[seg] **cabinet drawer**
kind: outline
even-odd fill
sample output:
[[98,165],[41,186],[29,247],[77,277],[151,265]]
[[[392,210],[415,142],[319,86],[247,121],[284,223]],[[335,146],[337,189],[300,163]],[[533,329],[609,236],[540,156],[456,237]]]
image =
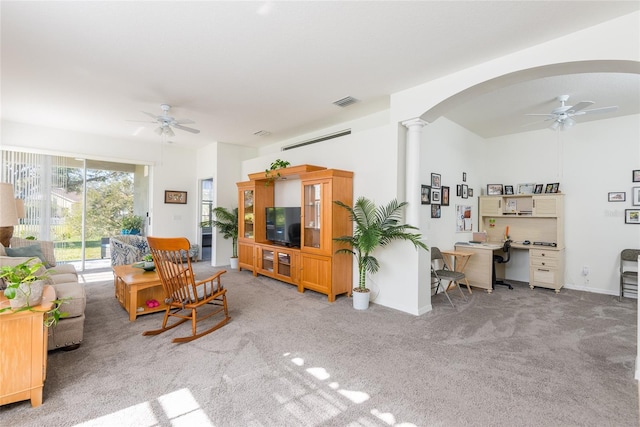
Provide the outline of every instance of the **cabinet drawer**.
[[557,258],[544,258],[530,257],[530,266],[533,268],[539,267],[545,269],[543,268],[552,269],[557,269],[559,265]]
[[530,249],[529,253],[531,258],[540,258],[553,259],[557,259],[561,256],[559,251],[555,251],[543,249]]
[[557,270],[549,268],[550,269],[541,268],[537,267],[531,269],[531,272],[533,285],[543,284],[552,285],[556,284],[556,276]]

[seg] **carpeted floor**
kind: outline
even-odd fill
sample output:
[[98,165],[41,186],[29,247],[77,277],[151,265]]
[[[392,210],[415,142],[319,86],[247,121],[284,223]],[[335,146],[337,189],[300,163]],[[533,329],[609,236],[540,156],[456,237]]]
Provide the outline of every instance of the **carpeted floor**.
[[[342,297],[329,304],[325,296],[309,291],[299,294],[295,287],[263,277],[255,278],[249,273],[229,271],[225,276],[232,322],[212,334],[187,344],[171,344],[170,338],[190,333],[187,324],[159,336],[141,336],[143,331],[160,327],[162,313],[142,316],[132,323],[114,298],[112,280],[87,284],[88,301],[84,343],[78,350],[50,352],[42,407],[34,408],[26,401],[0,407],[0,426],[24,426],[348,426],[638,426],[638,387],[635,375],[637,301],[568,290],[556,295],[553,291],[516,286],[514,290],[499,288],[492,295],[476,290],[466,304],[452,291],[455,310],[441,294],[433,298],[433,312],[417,317],[373,304],[368,311],[353,311],[350,298]],[[204,263],[197,263],[198,277],[215,270]]]

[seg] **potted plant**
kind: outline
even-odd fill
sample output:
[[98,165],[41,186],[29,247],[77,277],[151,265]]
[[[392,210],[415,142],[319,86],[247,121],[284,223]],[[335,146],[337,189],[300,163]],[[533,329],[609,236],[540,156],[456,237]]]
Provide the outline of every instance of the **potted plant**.
[[272,162],[269,168],[265,170],[265,176],[267,180],[265,184],[267,187],[272,182],[277,179],[281,176],[279,169],[285,168],[289,166],[291,162],[277,159],[273,162]]
[[355,256],[358,268],[358,287],[353,289],[353,304],[356,309],[368,309],[370,292],[366,285],[366,273],[374,274],[378,271],[380,266],[378,261],[372,254],[376,248],[385,246],[395,240],[407,240],[414,244],[416,249],[421,248],[428,250],[427,246],[422,242],[420,233],[412,233],[407,230],[417,230],[414,226],[400,223],[402,216],[402,209],[408,202],[399,203],[394,199],[385,206],[376,207],[375,203],[364,197],[359,197],[352,208],[339,201],[333,202],[349,211],[350,219],[355,225],[353,235],[334,238],[335,241],[341,242],[350,247],[340,249],[335,253],[347,253]]
[[232,239],[232,256],[230,259],[230,266],[233,270],[238,268],[237,242],[238,238],[238,208],[234,208],[230,210],[223,207],[217,207],[213,209],[214,219],[202,222],[200,227],[215,227],[222,234],[224,239]]
[[[10,303],[10,307],[0,308],[0,313],[11,309],[15,312],[27,310],[33,310],[34,307],[40,305],[42,301],[45,282],[49,275],[42,262],[35,262],[36,258],[31,258],[14,266],[6,266],[0,267],[0,279],[3,279],[6,285],[4,294]],[[56,324],[61,317],[65,317],[66,313],[62,313],[59,308],[63,300],[53,300],[54,307],[47,311],[48,316],[45,317],[45,325],[48,327]]]
[[123,235],[127,234],[131,234],[135,235],[140,233],[142,229],[144,221],[142,217],[137,215],[127,215],[122,218],[121,227],[121,232]]

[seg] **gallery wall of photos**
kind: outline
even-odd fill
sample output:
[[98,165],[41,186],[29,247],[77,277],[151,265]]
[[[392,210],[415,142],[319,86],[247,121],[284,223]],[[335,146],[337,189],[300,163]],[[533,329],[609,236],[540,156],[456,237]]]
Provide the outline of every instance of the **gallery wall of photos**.
[[[631,198],[632,206],[638,206],[637,208],[625,209],[625,223],[630,224],[640,224],[640,186],[634,186],[631,190]],[[608,202],[626,202],[626,191],[608,192]],[[632,170],[632,183],[640,183],[640,170]]]
[[[421,203],[424,205],[430,205],[431,211],[431,218],[441,218],[442,208],[450,205],[450,187],[442,185],[442,178],[440,173],[431,173],[431,181],[430,185],[421,185]],[[466,199],[473,197],[473,189],[468,187],[466,183],[467,179],[467,175],[465,171],[462,174],[462,184],[456,184],[456,196]]]

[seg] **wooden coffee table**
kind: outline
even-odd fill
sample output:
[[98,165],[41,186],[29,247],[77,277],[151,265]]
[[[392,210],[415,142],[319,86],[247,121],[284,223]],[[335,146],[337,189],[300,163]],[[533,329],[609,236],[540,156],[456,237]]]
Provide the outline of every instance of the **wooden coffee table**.
[[[129,314],[130,321],[134,321],[137,316],[166,310],[166,305],[164,304],[165,294],[159,277],[155,270],[149,271],[129,265],[113,266],[115,291],[115,295],[121,305]],[[160,303],[159,306],[151,308],[146,305],[146,301],[154,299]]]

